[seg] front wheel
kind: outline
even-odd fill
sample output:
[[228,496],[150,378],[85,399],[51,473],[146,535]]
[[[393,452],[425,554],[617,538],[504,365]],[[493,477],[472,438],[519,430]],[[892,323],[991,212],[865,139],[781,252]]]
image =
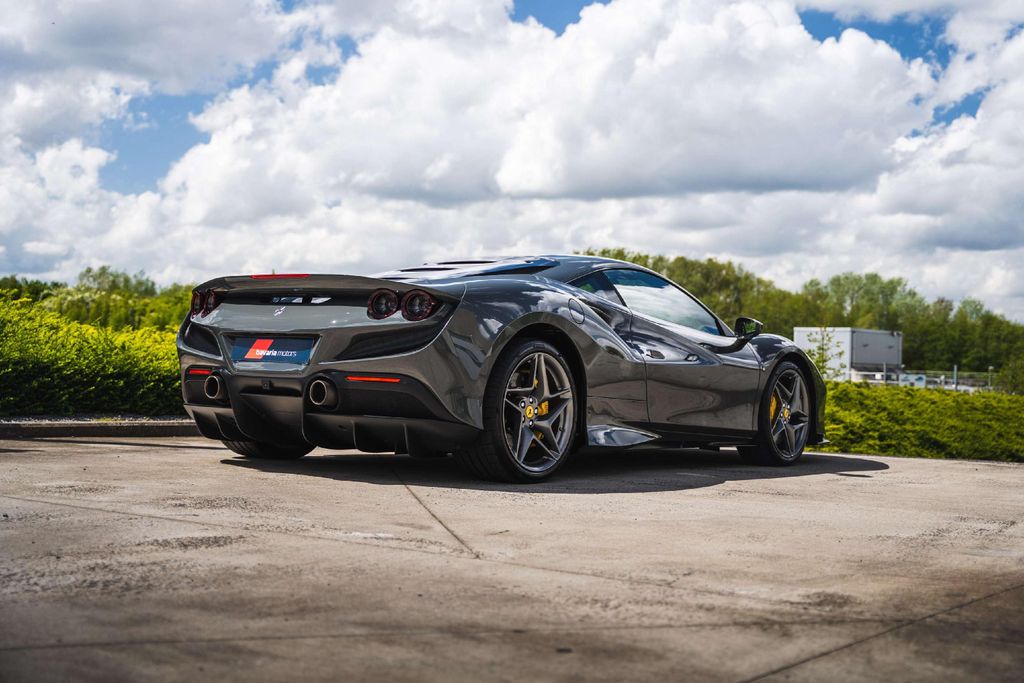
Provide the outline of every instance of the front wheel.
[[309,444],[290,444],[284,445],[253,441],[233,441],[223,440],[223,444],[232,451],[247,458],[262,459],[288,460],[301,458],[315,448]]
[[492,370],[483,401],[484,431],[476,441],[456,453],[457,460],[474,476],[491,480],[513,482],[535,482],[549,477],[564,463],[572,449],[576,433],[577,394],[573,375],[558,350],[544,341],[525,340],[512,345],[504,351]]
[[797,461],[801,456],[808,440],[810,427],[811,404],[804,375],[798,366],[788,361],[779,364],[769,379],[759,412],[759,429],[758,440],[755,445],[738,447],[741,458],[746,462],[762,465],[787,465]]

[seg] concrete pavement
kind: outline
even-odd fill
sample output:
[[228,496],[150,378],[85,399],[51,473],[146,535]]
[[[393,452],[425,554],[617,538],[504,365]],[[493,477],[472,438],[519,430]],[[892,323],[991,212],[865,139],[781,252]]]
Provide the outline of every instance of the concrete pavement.
[[121,438],[0,440],[0,680],[650,680],[1021,680],[1024,659],[1024,465],[818,455],[788,469],[743,466],[732,451],[577,456],[551,483],[522,487],[476,483],[447,461],[316,451],[302,460],[282,463],[243,460],[212,441],[195,438],[127,439]]

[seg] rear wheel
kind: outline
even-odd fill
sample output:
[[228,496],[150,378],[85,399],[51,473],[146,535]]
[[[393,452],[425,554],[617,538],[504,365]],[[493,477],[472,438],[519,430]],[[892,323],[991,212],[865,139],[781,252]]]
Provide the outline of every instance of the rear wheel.
[[312,451],[314,447],[308,444],[290,444],[284,445],[253,441],[233,441],[223,440],[224,445],[232,451],[247,458],[287,460],[300,458]]
[[778,365],[768,382],[759,413],[759,432],[757,445],[738,447],[741,458],[746,462],[762,465],[787,465],[797,461],[801,456],[808,440],[810,427],[811,404],[804,375],[798,366],[788,361]]
[[483,402],[484,431],[474,443],[456,452],[457,460],[474,476],[497,481],[522,482],[540,481],[552,475],[566,460],[573,446],[576,433],[576,388],[571,371],[559,352],[548,343],[536,340],[525,340],[507,348],[492,370]]

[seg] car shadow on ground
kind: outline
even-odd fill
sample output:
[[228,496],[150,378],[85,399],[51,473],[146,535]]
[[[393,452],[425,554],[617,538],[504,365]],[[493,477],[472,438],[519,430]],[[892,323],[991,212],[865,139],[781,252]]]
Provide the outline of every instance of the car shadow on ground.
[[872,473],[890,469],[884,462],[861,457],[816,454],[806,455],[797,463],[784,467],[762,467],[744,464],[734,450],[724,449],[720,452],[690,450],[576,453],[551,480],[534,484],[520,485],[477,481],[460,469],[452,458],[416,459],[405,456],[361,454],[318,454],[291,461],[260,460],[240,458],[224,459],[223,464],[268,472],[276,472],[371,484],[501,491],[524,493],[638,493],[702,488],[732,481],[778,479],[819,475],[833,475],[871,478]]
[[205,445],[193,443],[168,443],[154,442],[151,437],[124,437],[119,440],[107,440],[78,437],[72,438],[38,437],[22,439],[27,442],[99,445],[128,446],[142,448],[178,449],[191,450],[224,450],[223,445]]

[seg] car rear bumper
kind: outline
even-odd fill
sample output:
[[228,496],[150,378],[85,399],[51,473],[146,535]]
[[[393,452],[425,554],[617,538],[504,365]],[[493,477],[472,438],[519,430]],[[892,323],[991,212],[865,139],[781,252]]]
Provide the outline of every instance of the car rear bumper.
[[[306,443],[333,449],[355,448],[363,451],[412,453],[449,450],[476,437],[480,430],[456,419],[423,383],[411,377],[399,374],[386,374],[387,382],[367,381],[367,374],[329,370],[305,377],[235,375],[222,368],[213,368],[210,372],[221,380],[226,390],[223,399],[209,399],[201,387],[209,375],[190,375],[187,370],[182,384],[186,409],[203,435],[217,440],[248,440],[272,443]],[[336,390],[336,399],[328,405],[315,406],[308,397],[308,386],[315,378],[329,382]]]

